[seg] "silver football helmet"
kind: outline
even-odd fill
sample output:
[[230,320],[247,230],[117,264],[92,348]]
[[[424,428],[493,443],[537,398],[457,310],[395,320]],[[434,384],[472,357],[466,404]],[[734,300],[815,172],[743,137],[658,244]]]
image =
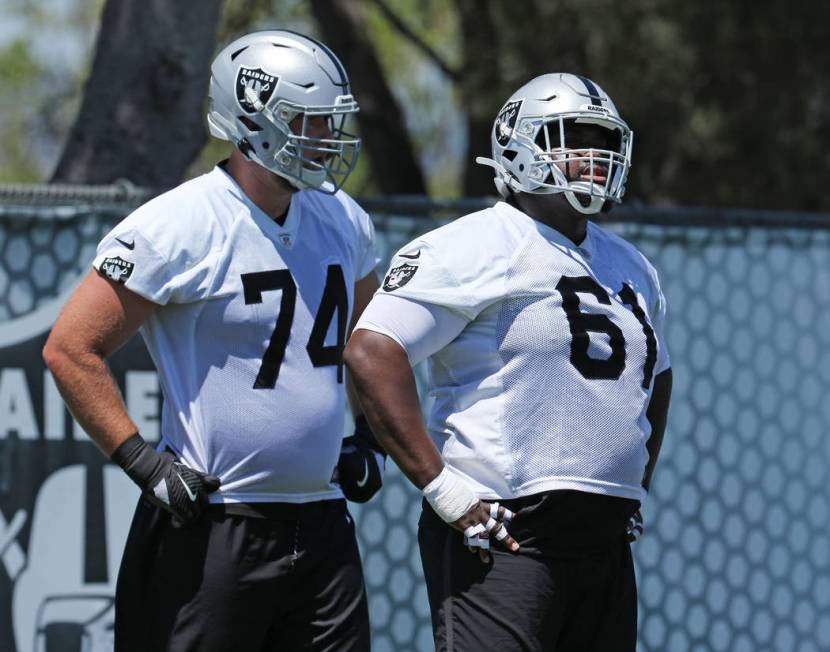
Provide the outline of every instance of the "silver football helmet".
[[[606,201],[621,202],[632,157],[633,133],[620,116],[613,102],[599,86],[584,77],[566,73],[553,73],[537,77],[520,88],[510,97],[498,114],[491,133],[492,159],[477,157],[476,162],[493,167],[496,171],[495,184],[500,194],[506,197],[512,192],[541,194],[564,193],[571,207],[584,214],[598,213]],[[569,140],[569,132],[574,132],[574,125],[596,125],[608,130],[606,147],[584,146]],[[579,163],[580,175],[568,175],[569,163]]]
[[[211,135],[235,143],[247,157],[286,179],[297,189],[316,189],[332,194],[338,190],[355,167],[361,140],[345,131],[346,118],[359,110],[351,92],[348,77],[338,58],[324,45],[308,37],[286,30],[273,30],[249,34],[232,42],[221,51],[212,64],[207,118]],[[311,123],[324,117],[328,128],[321,134]]]

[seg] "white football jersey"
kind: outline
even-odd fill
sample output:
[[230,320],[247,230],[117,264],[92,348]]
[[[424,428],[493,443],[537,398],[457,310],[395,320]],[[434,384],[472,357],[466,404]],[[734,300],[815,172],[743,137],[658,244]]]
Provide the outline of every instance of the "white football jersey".
[[429,430],[447,465],[467,479],[481,498],[512,498],[557,489],[570,489],[642,500],[645,494],[641,484],[648,457],[646,444],[652,430],[645,414],[655,376],[670,366],[663,335],[665,303],[654,268],[633,245],[597,225],[589,222],[586,237],[578,247],[566,237],[502,201],[493,207],[461,218],[406,245],[395,256],[379,292],[449,309],[469,321],[458,336],[428,359],[429,387],[435,401],[428,420]]
[[210,502],[302,502],[342,497],[339,487],[330,483],[342,441],[345,408],[344,371],[340,354],[350,320],[355,282],[370,273],[376,265],[373,224],[366,213],[342,191],[333,196],[311,191],[294,193],[283,227],[261,211],[219,167],[141,206],[119,224],[100,242],[93,267],[159,306],[140,329],[158,371],[164,398],[161,446],[168,446],[190,467],[219,476],[223,484]]

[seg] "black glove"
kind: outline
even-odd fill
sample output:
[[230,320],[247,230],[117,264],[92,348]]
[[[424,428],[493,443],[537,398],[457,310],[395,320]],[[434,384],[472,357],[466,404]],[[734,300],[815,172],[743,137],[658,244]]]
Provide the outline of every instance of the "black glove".
[[352,436],[344,438],[339,459],[331,481],[339,483],[346,498],[352,502],[365,503],[382,487],[386,453],[376,441],[365,417],[361,415],[355,418],[355,430]]
[[638,509],[629,519],[627,526],[627,540],[631,543],[637,542],[642,535],[644,530],[644,521],[640,509]]
[[220,481],[218,477],[199,472],[181,463],[172,453],[165,451],[160,453],[155,450],[137,432],[118,447],[111,456],[111,460],[120,466],[141,489],[145,498],[159,507],[168,511],[187,525],[197,520],[201,515],[208,503],[207,495],[219,489]]

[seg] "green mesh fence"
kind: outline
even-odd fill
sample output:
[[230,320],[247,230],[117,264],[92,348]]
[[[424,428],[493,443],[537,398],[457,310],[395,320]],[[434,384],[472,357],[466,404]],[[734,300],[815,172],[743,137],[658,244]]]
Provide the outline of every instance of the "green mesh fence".
[[[830,458],[830,288],[830,220],[825,216],[689,210],[638,210],[618,211],[609,227],[635,243],[658,268],[669,307],[668,337],[675,383],[669,424],[652,491],[644,510],[647,532],[635,546],[640,598],[640,651],[813,651],[830,650],[830,486],[826,480]],[[127,209],[116,206],[29,206],[0,204],[0,323],[25,328],[27,315],[52,307],[88,267],[97,241]],[[373,651],[433,649],[428,608],[415,535],[421,499],[392,464],[383,493],[366,506],[352,506],[358,525],[373,627]],[[434,204],[390,198],[364,202],[376,221],[384,263],[402,243],[481,203]]]

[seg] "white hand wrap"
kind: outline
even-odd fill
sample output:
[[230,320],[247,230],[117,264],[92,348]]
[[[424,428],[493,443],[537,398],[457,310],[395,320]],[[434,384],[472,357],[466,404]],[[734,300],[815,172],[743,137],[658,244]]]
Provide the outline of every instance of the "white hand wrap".
[[[490,503],[490,516],[494,519],[498,519],[498,512],[500,505],[498,501]],[[505,526],[509,524],[510,521],[513,517],[513,512],[505,507],[504,510],[504,514],[501,520]]]
[[469,547],[474,548],[478,547],[487,550],[490,548],[489,539],[482,539],[478,535],[486,531],[484,525],[480,523],[476,525],[467,527],[464,531],[464,544]]
[[435,478],[422,490],[426,499],[438,516],[448,523],[453,523],[466,513],[478,502],[478,498],[466,484],[445,466],[440,474]]
[[479,534],[485,531],[485,527],[481,524],[475,524],[477,525],[467,527],[463,533],[466,538],[477,538]]

